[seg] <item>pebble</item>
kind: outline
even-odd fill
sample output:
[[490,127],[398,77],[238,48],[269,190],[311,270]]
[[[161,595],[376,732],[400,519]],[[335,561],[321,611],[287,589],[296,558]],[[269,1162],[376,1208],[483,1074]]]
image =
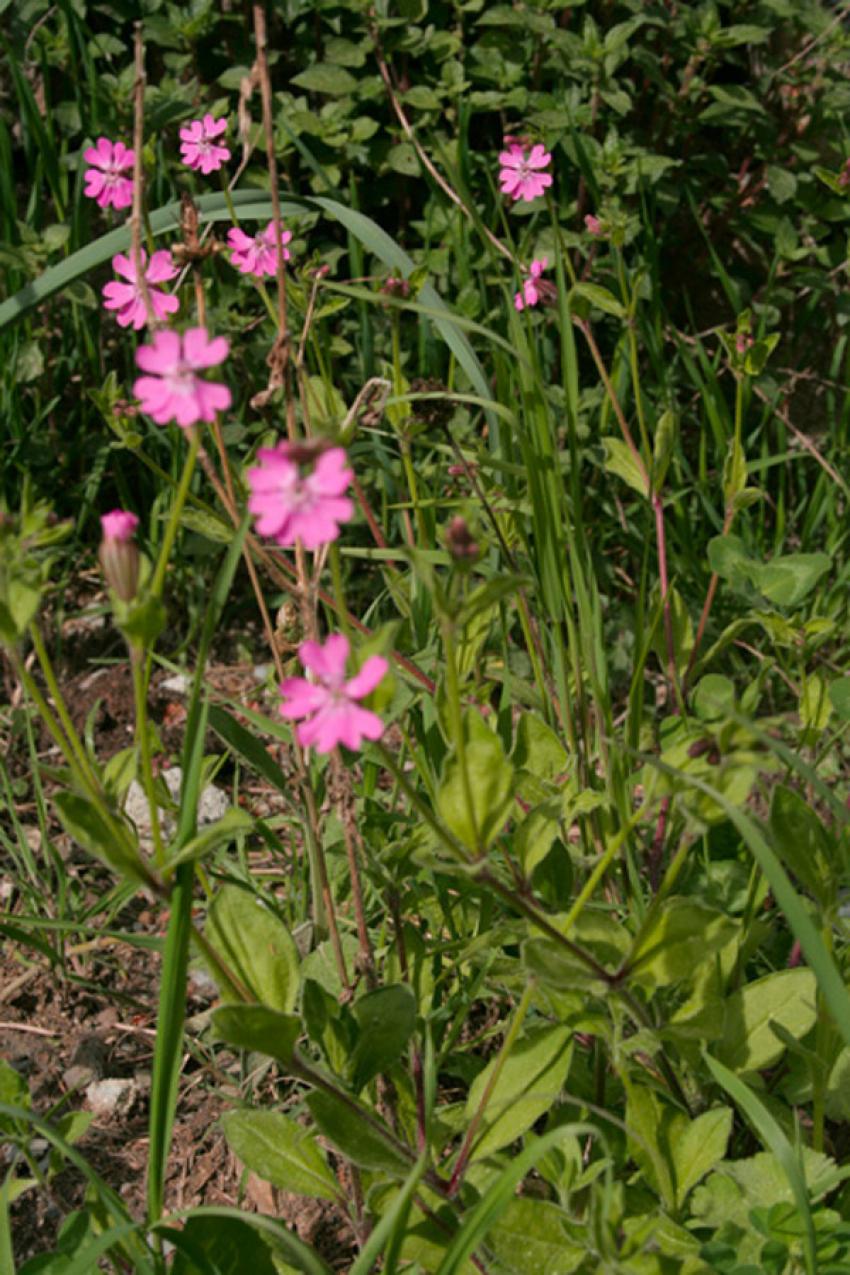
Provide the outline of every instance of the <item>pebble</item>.
[[86,1102],[89,1110],[93,1112],[96,1118],[101,1119],[120,1117],[129,1113],[135,1101],[137,1091],[136,1082],[132,1079],[108,1078],[91,1082],[85,1092]]
[[[129,786],[125,802],[125,812],[135,825],[143,848],[149,851],[152,847],[151,824],[147,799],[141,784],[135,779]],[[214,785],[208,785],[200,795],[197,816],[198,827],[202,827],[218,820],[225,814],[230,804],[226,793]],[[161,775],[173,800],[179,802],[182,771],[178,765],[162,771]],[[160,812],[161,829],[166,840],[172,837],[176,829],[176,820],[171,814]]]

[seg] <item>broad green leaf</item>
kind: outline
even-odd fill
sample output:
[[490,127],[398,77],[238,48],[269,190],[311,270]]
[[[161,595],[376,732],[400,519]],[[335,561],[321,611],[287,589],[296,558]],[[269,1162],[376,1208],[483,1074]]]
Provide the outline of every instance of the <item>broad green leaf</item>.
[[513,837],[514,850],[518,856],[526,876],[530,877],[534,870],[546,857],[560,832],[561,800],[557,796],[548,799],[533,809],[520,824]]
[[414,1160],[413,1154],[406,1156],[389,1131],[383,1127],[377,1117],[366,1120],[363,1113],[344,1099],[322,1090],[315,1090],[307,1097],[307,1104],[320,1130],[353,1163],[367,1169],[387,1172],[396,1177],[406,1177]]
[[261,1005],[237,1004],[218,1007],[212,1014],[212,1023],[219,1037],[235,1047],[252,1052],[259,1052],[274,1058],[285,1066],[291,1062],[296,1042],[301,1032],[301,1021],[296,1015],[281,1013]]
[[[299,959],[295,944],[285,925],[260,899],[249,891],[234,885],[225,885],[216,895],[209,910],[204,932],[206,937],[231,971],[261,1004],[288,1014],[295,1008],[298,993]],[[232,993],[223,983],[220,988],[223,999],[233,999]],[[209,971],[217,978],[215,968]]]
[[556,733],[543,719],[531,712],[523,712],[519,720],[511,760],[516,769],[527,771],[540,780],[551,781],[563,773],[567,766],[568,756],[566,749]]
[[468,784],[464,780],[456,749],[447,759],[436,803],[439,814],[452,833],[474,853],[482,853],[500,832],[513,809],[514,771],[506,757],[499,737],[480,721],[476,713],[466,715],[464,721],[466,773]]
[[[181,1239],[191,1224],[189,1258],[194,1251],[194,1238],[199,1237],[199,1254],[204,1262],[203,1275],[220,1271],[220,1275],[245,1275],[246,1271],[266,1275],[265,1259],[247,1237],[246,1232],[250,1231],[261,1240],[267,1254],[275,1256],[272,1270],[275,1274],[297,1272],[307,1275],[332,1275],[331,1269],[321,1257],[282,1222],[262,1214],[250,1214],[229,1206],[202,1206],[193,1208],[184,1229],[162,1228],[179,1252]],[[180,1275],[200,1275],[198,1268],[191,1264],[180,1269]],[[218,1223],[235,1224],[220,1230]],[[220,1269],[216,1264],[219,1260],[225,1263]],[[252,1264],[256,1255],[257,1266]],[[205,1247],[203,1237],[208,1237]]]
[[780,1023],[797,1041],[803,1038],[815,1023],[817,982],[813,971],[803,967],[772,973],[745,985],[726,999],[726,1023],[723,1040],[714,1052],[722,1063],[733,1071],[757,1071],[772,1065],[783,1055],[786,1046],[771,1029],[771,1022]]
[[276,1269],[268,1245],[249,1223],[233,1218],[198,1218],[188,1217],[181,1233],[181,1239],[186,1245],[185,1250],[179,1243],[171,1269],[174,1275],[199,1275],[200,1268],[191,1259],[189,1253],[197,1253],[204,1258],[215,1275],[244,1275],[247,1270],[253,1275],[276,1275]]
[[669,985],[692,978],[707,961],[712,961],[715,954],[734,940],[739,928],[736,922],[714,909],[688,898],[675,897],[667,900],[656,913],[653,921],[641,936],[628,963],[631,977],[650,988]]
[[317,62],[291,78],[290,83],[306,90],[336,96],[340,96],[351,93],[358,85],[358,80],[341,66],[333,63]]
[[753,579],[761,592],[774,604],[790,608],[799,605],[815,587],[824,574],[830,569],[831,559],[826,553],[802,553],[778,557],[763,565],[759,565]]
[[850,677],[841,677],[836,679],[830,684],[828,694],[834,710],[841,721],[850,721]]
[[701,720],[708,722],[723,719],[735,706],[735,684],[727,677],[717,674],[708,674],[702,677],[694,689],[694,711]]
[[647,496],[647,478],[632,451],[624,440],[611,436],[606,436],[601,440],[605,450],[605,458],[604,467],[607,472],[615,474],[622,479],[641,496]]
[[682,1125],[670,1139],[669,1145],[675,1172],[676,1205],[680,1209],[689,1193],[724,1157],[732,1129],[733,1111],[731,1107],[719,1107],[704,1113],[692,1120],[678,1112],[677,1116]]
[[676,1112],[653,1091],[643,1084],[628,1082],[625,1119],[629,1134],[629,1147],[632,1158],[642,1171],[649,1184],[660,1196],[665,1206],[672,1211],[675,1207],[676,1192],[669,1136]]
[[340,1199],[340,1188],[312,1134],[302,1125],[279,1112],[265,1109],[227,1111],[220,1122],[229,1146],[246,1167],[276,1187],[297,1194],[332,1200]]
[[360,1033],[350,1060],[350,1072],[353,1089],[358,1092],[381,1071],[398,1061],[414,1030],[416,1019],[416,998],[408,984],[398,983],[368,992],[353,1004],[352,1010],[359,1027]]
[[825,1097],[825,1108],[827,1116],[831,1119],[850,1125],[850,1047],[844,1045],[830,1070]]
[[625,318],[627,314],[625,306],[607,289],[599,285],[588,283],[576,283],[569,293],[569,304],[573,313],[580,314],[583,308],[586,314],[587,306],[581,307],[581,301],[587,302],[591,306],[617,318]]
[[[489,1097],[473,1148],[471,1159],[478,1159],[511,1143],[534,1124],[536,1120],[555,1104],[567,1074],[572,1054],[571,1029],[567,1027],[531,1027],[506,1059]],[[475,1078],[469,1092],[466,1105],[467,1120],[473,1119],[501,1058],[497,1055]]]
[[571,1239],[566,1228],[568,1216],[557,1204],[538,1198],[520,1197],[512,1199],[487,1237],[487,1247],[506,1270],[528,1272],[532,1275],[569,1275],[579,1269],[587,1256],[586,1248]]
[[90,800],[76,793],[66,791],[53,794],[53,805],[66,832],[80,846],[115,870],[138,883],[147,884],[149,877],[138,854],[134,838],[124,823],[117,815],[110,819]]

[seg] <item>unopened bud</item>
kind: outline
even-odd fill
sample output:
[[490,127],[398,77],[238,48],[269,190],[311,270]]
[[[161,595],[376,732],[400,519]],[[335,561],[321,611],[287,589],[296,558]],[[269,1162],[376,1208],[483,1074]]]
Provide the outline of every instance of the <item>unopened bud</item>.
[[139,573],[139,551],[133,539],[139,520],[134,513],[118,509],[100,517],[103,536],[99,551],[99,560],[107,583],[118,598],[126,603],[132,601],[137,593]]
[[410,294],[410,285],[407,280],[393,276],[389,276],[381,288],[381,292],[387,295],[394,296],[398,296],[406,299]]
[[736,334],[735,344],[737,353],[741,355],[745,354],[753,345],[753,339],[751,335],[745,331],[741,331]]
[[587,232],[594,237],[599,237],[602,233],[602,224],[599,218],[592,214],[585,215],[584,221]]
[[478,558],[480,551],[479,545],[473,538],[465,519],[461,516],[456,516],[451,520],[446,531],[445,538],[446,547],[452,558],[457,562],[471,563]]

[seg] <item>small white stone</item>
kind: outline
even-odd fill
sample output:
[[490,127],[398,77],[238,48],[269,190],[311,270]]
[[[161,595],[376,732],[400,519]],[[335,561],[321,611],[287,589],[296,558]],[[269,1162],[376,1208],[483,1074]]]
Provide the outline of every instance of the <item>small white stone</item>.
[[95,1081],[88,1085],[85,1094],[88,1107],[98,1119],[118,1117],[128,1114],[132,1107],[136,1097],[136,1085],[133,1079],[123,1079],[114,1078]]
[[161,690],[180,695],[187,695],[191,688],[192,680],[187,674],[179,673],[163,680],[160,684]]

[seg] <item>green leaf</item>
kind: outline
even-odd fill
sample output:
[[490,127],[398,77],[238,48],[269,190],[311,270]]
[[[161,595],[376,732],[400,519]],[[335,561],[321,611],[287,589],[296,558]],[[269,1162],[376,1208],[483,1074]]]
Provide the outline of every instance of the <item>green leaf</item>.
[[350,1062],[350,1073],[354,1090],[358,1092],[375,1076],[398,1060],[414,1031],[416,1019],[416,999],[409,985],[400,983],[376,989],[367,993],[354,1003],[352,1009],[360,1031]]
[[228,1145],[247,1168],[279,1189],[316,1198],[335,1200],[340,1199],[340,1188],[313,1136],[304,1126],[277,1111],[237,1109],[226,1113],[220,1120]]
[[830,839],[817,813],[800,794],[784,785],[777,785],[772,794],[769,825],[772,844],[783,863],[803,885],[822,903],[828,896],[832,879]]
[[801,725],[809,731],[820,732],[826,728],[832,713],[832,706],[824,679],[817,674],[810,674],[805,677],[799,705]]
[[801,553],[778,557],[766,564],[757,566],[754,576],[754,581],[761,592],[772,602],[780,606],[791,608],[800,604],[815,587],[824,574],[830,569],[831,559],[826,553]]
[[274,1058],[287,1067],[292,1059],[296,1043],[301,1031],[300,1019],[292,1014],[284,1014],[260,1005],[239,1004],[222,1006],[213,1011],[212,1020],[216,1032],[221,1039],[238,1048],[267,1055]]
[[774,1065],[787,1048],[770,1026],[774,1022],[779,1024],[798,1041],[813,1027],[816,1020],[816,997],[817,981],[811,969],[796,968],[772,973],[745,985],[727,998],[724,1037],[716,1051],[720,1060],[733,1071],[756,1071]]
[[482,722],[476,712],[466,714],[464,720],[466,773],[468,778],[469,800],[456,750],[451,753],[447,759],[436,803],[441,818],[456,837],[475,853],[482,853],[498,834],[511,813],[514,787],[514,770],[506,757],[499,737]]
[[735,690],[733,682],[727,677],[717,674],[709,674],[702,677],[694,689],[694,712],[703,721],[709,722],[722,720],[735,706]]
[[[253,1275],[276,1275],[276,1269],[268,1246],[260,1235],[247,1222],[231,1217],[194,1218],[190,1216],[182,1229],[172,1269],[173,1275],[200,1275],[201,1270],[218,1275],[243,1275],[247,1270]],[[188,1253],[195,1254],[206,1261],[203,1269],[192,1260]]]
[[747,470],[746,459],[741,444],[737,438],[733,438],[730,442],[723,473],[723,491],[725,503],[727,510],[738,494],[745,489],[747,481]]
[[418,176],[421,170],[420,162],[413,146],[408,142],[401,142],[391,147],[387,153],[386,162],[391,169],[403,175],[410,176]]
[[[294,941],[283,922],[253,893],[236,885],[226,885],[217,893],[209,910],[204,932],[209,941],[228,967],[261,1004],[286,1014],[293,1010],[298,999],[299,960]],[[232,991],[222,982],[219,989],[224,1000],[233,999]],[[209,970],[218,979],[216,969]]]
[[631,448],[621,439],[610,436],[601,439],[605,452],[604,468],[607,472],[615,474],[622,479],[641,496],[647,496],[647,482],[645,474]]
[[530,877],[534,870],[547,856],[560,831],[561,811],[561,798],[554,797],[546,800],[530,811],[517,829],[513,839],[515,851],[519,858],[526,876]]
[[254,826],[254,820],[247,812],[237,807],[230,807],[221,818],[204,827],[197,835],[189,840],[169,861],[169,867],[192,860],[196,860],[234,841],[237,837],[250,831]]
[[341,96],[352,92],[357,88],[358,80],[337,63],[317,62],[291,79],[290,83],[305,90],[336,96]]
[[663,487],[678,433],[678,416],[672,410],[666,410],[660,417],[657,423],[654,438],[652,477],[653,483],[653,489],[656,494],[660,493]]
[[850,677],[843,677],[835,679],[830,685],[828,692],[830,701],[838,717],[843,721],[850,721]]
[[526,771],[542,781],[552,781],[565,771],[568,761],[568,754],[558,735],[542,718],[531,712],[523,712],[519,719],[511,761],[518,770]]
[[732,1128],[733,1112],[731,1107],[718,1107],[704,1113],[692,1120],[677,1112],[683,1127],[670,1139],[669,1144],[675,1171],[675,1184],[676,1206],[681,1208],[688,1194],[724,1157]]
[[588,283],[577,283],[571,289],[569,295],[570,308],[575,314],[580,315],[583,309],[587,313],[587,308],[577,304],[577,299],[587,302],[591,306],[615,317],[623,319],[627,316],[626,307],[607,289],[599,285]]
[[513,1198],[487,1236],[487,1247],[506,1270],[528,1272],[538,1275],[569,1275],[579,1269],[587,1256],[587,1249],[571,1238],[567,1230],[568,1216],[560,1206],[547,1200],[527,1197]]
[[671,985],[682,980],[691,979],[707,961],[712,961],[714,955],[733,941],[738,931],[738,925],[719,911],[685,897],[673,897],[664,902],[655,913],[654,918],[639,938],[634,951],[627,963],[630,975],[649,988]]
[[[531,1027],[505,1060],[488,1100],[471,1155],[472,1160],[479,1159],[513,1142],[533,1125],[539,1117],[555,1105],[568,1071],[572,1054],[571,1029],[563,1026],[553,1027]],[[466,1105],[466,1116],[469,1121],[475,1115],[500,1061],[498,1054],[475,1078],[469,1092]]]
[[396,1177],[405,1177],[414,1161],[413,1155],[405,1156],[391,1134],[381,1126],[377,1118],[366,1120],[356,1106],[352,1107],[342,1098],[322,1090],[315,1090],[307,1097],[307,1104],[320,1130],[353,1163],[363,1168],[386,1172]]
[[[266,1275],[267,1267],[261,1250],[256,1249],[248,1236],[248,1231],[261,1240],[266,1254],[272,1253],[284,1262],[282,1270],[300,1272],[304,1275],[332,1275],[331,1269],[313,1249],[302,1241],[281,1222],[268,1216],[248,1214],[227,1206],[201,1206],[193,1209],[183,1229],[161,1228],[180,1253],[181,1240],[189,1231],[189,1258],[196,1250],[204,1265],[200,1269],[192,1264],[178,1268],[176,1262],[172,1270],[182,1275],[242,1275],[248,1270],[253,1275]],[[278,1275],[282,1267],[274,1263],[271,1270]],[[217,1266],[218,1261],[225,1263],[222,1267]],[[219,1223],[228,1223],[221,1229]]]
[[799,1150],[792,1146],[782,1129],[758,1097],[736,1076],[714,1057],[704,1053],[705,1061],[713,1075],[743,1112],[758,1135],[775,1157],[785,1174],[804,1225],[804,1247],[808,1275],[815,1275],[817,1268],[815,1233],[804,1166]]
[[147,884],[150,878],[138,854],[134,837],[117,815],[108,819],[102,810],[90,800],[70,791],[60,792],[53,795],[53,805],[66,832],[80,846],[118,872],[138,883]]
[[640,1168],[649,1184],[660,1196],[666,1207],[671,1210],[675,1208],[676,1193],[670,1147],[671,1135],[678,1131],[675,1121],[677,1113],[655,1093],[645,1085],[627,1082],[627,1100],[625,1118],[629,1134],[630,1154]]
[[778,203],[782,204],[793,198],[797,190],[797,177],[787,169],[768,164],[766,168],[767,185],[771,195]]
[[189,508],[184,508],[180,518],[181,525],[211,541],[217,543],[229,544],[233,538],[233,528],[232,524],[204,510]]

